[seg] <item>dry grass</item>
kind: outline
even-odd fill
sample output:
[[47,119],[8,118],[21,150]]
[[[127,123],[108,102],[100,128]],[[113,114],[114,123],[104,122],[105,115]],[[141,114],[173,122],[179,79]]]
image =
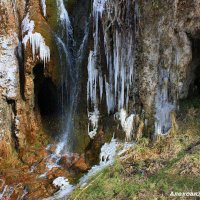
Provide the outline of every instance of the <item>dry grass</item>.
[[0,140],[0,157],[4,159],[10,157],[12,155],[12,151],[11,144],[7,142],[5,141],[7,140],[2,139],[4,140]]
[[[188,101],[181,103],[181,111],[177,116],[177,122],[175,119],[174,115],[172,115],[173,126],[169,135],[157,138],[157,141],[154,145],[150,144],[148,140],[143,138],[138,141],[134,148],[125,153],[121,158],[116,161],[115,165],[103,171],[99,179],[94,177],[91,181],[93,181],[81,194],[77,199],[85,199],[89,200],[96,199],[110,200],[113,199],[120,200],[127,199],[125,200],[142,199],[170,199],[170,195],[171,191],[179,192],[190,191],[198,192],[200,187],[200,143],[198,146],[197,142],[200,141],[200,100]],[[73,200],[82,189],[76,189],[69,199]],[[182,199],[188,199],[183,197]]]

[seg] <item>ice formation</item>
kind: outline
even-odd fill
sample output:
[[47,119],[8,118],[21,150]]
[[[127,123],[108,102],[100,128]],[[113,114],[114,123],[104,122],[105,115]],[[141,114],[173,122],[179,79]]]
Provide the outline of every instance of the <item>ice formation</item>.
[[[89,57],[88,60],[88,77],[87,90],[88,108],[90,104],[91,104],[93,108],[93,113],[99,113],[98,108],[98,100],[102,101],[103,92],[103,88],[104,80],[101,71],[97,69],[97,60],[98,48],[99,34],[98,36],[99,28],[98,24],[99,22],[99,17],[101,17],[103,12],[106,0],[94,0],[93,5],[93,14],[95,31],[94,34],[94,51],[90,51]],[[96,134],[98,126],[98,123],[99,117],[95,117],[96,121],[95,122],[95,127],[93,123],[93,131],[90,131],[88,127],[88,133],[91,138],[93,138]],[[91,117],[91,112],[88,111],[89,121]],[[99,94],[97,94],[98,88],[99,90]]]
[[[121,33],[120,33],[116,30],[113,40],[114,44],[113,50],[112,51],[108,45],[107,46],[108,42],[105,42],[105,46],[107,62],[109,74],[108,82],[106,79],[104,84],[109,85],[109,89],[106,89],[106,93],[107,99],[107,103],[108,113],[114,109],[117,105],[119,111],[121,108],[125,108],[128,110],[129,97],[129,93],[132,85],[133,84],[134,66],[134,43],[133,36],[134,34],[130,32],[129,33],[125,35]],[[106,32],[104,40],[105,41],[109,40],[109,36],[107,35],[108,33]],[[126,42],[129,41],[128,43]]]
[[175,102],[171,100],[170,99],[168,90],[169,84],[169,69],[161,69],[160,72],[159,88],[158,89],[155,101],[156,112],[155,119],[155,134],[157,134],[159,135],[167,133],[167,132],[171,127],[171,119],[170,115],[171,113],[175,108]]
[[116,156],[118,144],[115,138],[113,137],[110,143],[106,143],[102,146],[100,156],[100,161],[99,165],[96,165],[91,168],[88,173],[83,176],[80,180],[79,184],[82,185],[86,182],[87,182],[88,179],[95,174],[100,171],[107,166],[111,165],[114,161],[115,156]]
[[[97,108],[95,108],[94,112],[88,112],[88,114],[89,122],[90,122],[88,125],[88,130],[90,138],[94,138],[95,134],[96,135],[98,127],[99,116],[99,112]],[[91,125],[92,125],[92,129],[94,130],[90,131],[90,123]]]
[[[119,110],[125,107],[128,109],[129,95],[130,90],[133,82],[134,66],[135,59],[133,54],[134,52],[134,34],[130,31],[126,34],[121,33],[116,29],[113,36],[113,51],[109,45],[110,36],[106,29],[104,32],[104,43],[107,62],[108,70],[109,74],[107,79],[105,75],[104,77],[101,71],[97,65],[97,56],[99,49],[98,47],[99,43],[99,20],[104,10],[105,6],[106,0],[95,0],[93,4],[93,16],[95,20],[94,23],[94,52],[89,54],[88,69],[88,85],[89,83],[88,99],[92,101],[93,104],[97,103],[97,98],[102,99],[103,89],[103,84],[105,83],[106,98],[108,114],[117,106]],[[97,94],[97,87],[100,91],[100,95]],[[97,83],[99,78],[99,84]]]
[[53,185],[56,187],[58,187],[63,190],[64,189],[66,189],[69,185],[69,184],[68,180],[64,177],[60,177],[56,178],[53,182]]
[[104,165],[111,164],[114,160],[114,158],[116,154],[117,150],[117,146],[116,139],[114,139],[114,135],[110,143],[106,143],[102,146],[100,156],[100,165]]
[[65,177],[60,177],[56,178],[53,182],[53,185],[60,188],[52,197],[46,198],[43,200],[49,200],[62,199],[66,199],[68,195],[72,192],[74,188]]
[[121,109],[116,115],[116,118],[120,120],[121,124],[121,125],[123,129],[126,134],[126,139],[127,141],[131,141],[133,132],[133,126],[135,115],[133,114],[132,113],[129,117],[125,109]]
[[[134,67],[135,59],[134,54],[135,50],[134,37],[134,31],[124,32],[117,29],[113,29],[113,35],[111,36],[108,30],[108,27],[103,27],[104,40],[103,43],[105,50],[108,74],[104,75],[99,65],[98,58],[99,53],[100,55],[99,44],[100,40],[99,33],[99,21],[100,21],[104,11],[106,8],[106,0],[94,0],[93,5],[94,31],[93,38],[94,36],[94,50],[90,52],[88,60],[88,78],[87,91],[88,107],[92,109],[98,109],[98,106],[102,99],[103,94],[105,88],[107,110],[108,114],[109,114],[117,109],[119,111],[126,108],[128,111],[129,99],[130,91],[132,87],[134,79]],[[130,118],[127,117],[126,125],[123,123],[123,128],[128,136],[132,130],[130,130],[131,126],[130,124],[128,128],[127,123],[131,123],[133,120],[133,115],[130,115]],[[113,15],[117,16],[117,9],[115,9]],[[114,41],[113,42],[113,47],[110,46],[110,40]],[[107,15],[107,13],[104,14]]]
[[87,93],[88,101],[90,100],[91,102],[94,106],[94,108],[97,104],[97,87],[98,83],[99,79],[98,81],[99,74],[98,69],[95,68],[95,58],[93,50],[92,52],[91,50],[89,55],[88,62],[88,78],[87,89]]
[[[91,168],[88,172],[88,173],[83,176],[80,180],[79,184],[83,187],[90,177],[94,176],[97,173],[106,167],[113,164],[116,155],[122,155],[124,152],[133,147],[134,143],[130,143],[124,142],[126,143],[121,143],[117,142],[113,135],[112,141],[111,139],[110,143],[105,143],[101,148],[100,157],[100,161],[99,165],[96,165]],[[121,148],[121,150],[118,149]]]
[[41,5],[44,17],[46,17],[46,0],[41,0]]
[[36,54],[40,54],[39,55],[40,60],[44,62],[44,64],[50,61],[50,51],[49,47],[45,44],[45,41],[43,37],[40,33],[34,32],[33,34],[35,23],[34,25],[34,21],[29,19],[29,14],[27,14],[27,15],[22,22],[22,35],[24,35],[22,42],[26,48],[28,40],[29,42],[30,40],[30,44],[32,48],[33,59],[35,59]]

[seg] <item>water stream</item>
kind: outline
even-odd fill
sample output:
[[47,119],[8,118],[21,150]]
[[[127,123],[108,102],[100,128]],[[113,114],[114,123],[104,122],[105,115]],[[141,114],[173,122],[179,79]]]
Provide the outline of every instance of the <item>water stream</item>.
[[63,151],[65,152],[69,152],[69,147],[68,143],[69,141],[69,136],[73,129],[73,118],[76,107],[77,87],[78,73],[73,50],[74,41],[73,38],[73,31],[69,16],[64,4],[63,0],[57,0],[57,4],[59,15],[58,24],[59,22],[59,28],[55,36],[57,46],[59,51],[61,70],[61,79],[62,84],[61,95],[61,103],[63,127],[62,131],[62,135],[59,140],[57,147],[56,153],[59,154]]

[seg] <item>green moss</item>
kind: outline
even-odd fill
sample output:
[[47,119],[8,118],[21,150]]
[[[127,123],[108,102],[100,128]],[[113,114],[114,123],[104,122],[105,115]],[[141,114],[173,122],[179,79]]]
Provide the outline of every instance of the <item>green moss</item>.
[[75,152],[79,153],[83,153],[88,145],[90,141],[90,139],[88,135],[88,118],[86,113],[78,112],[80,113],[75,114],[74,119],[75,124],[74,127],[73,134],[69,137],[72,138],[73,146],[72,144],[73,148],[72,151]]
[[79,189],[74,192],[69,199],[73,199],[78,196],[80,196],[76,199],[85,199],[89,200],[96,199],[130,199],[138,198],[139,193],[144,193],[144,199],[151,199],[160,198],[162,195],[164,200],[168,198],[171,191],[178,192],[191,191],[195,192],[199,190],[200,184],[200,178],[192,176],[188,176],[180,177],[179,175],[175,176],[168,173],[161,173],[157,175],[150,177],[146,177],[142,175],[138,174],[134,176],[130,175],[129,177],[125,176],[123,167],[119,164],[115,164],[112,168],[108,168],[91,179],[89,183],[88,187],[83,193],[83,189]]
[[52,29],[52,30],[56,31],[58,28],[58,10],[56,0],[48,0],[46,1],[47,13],[47,19],[48,23]]

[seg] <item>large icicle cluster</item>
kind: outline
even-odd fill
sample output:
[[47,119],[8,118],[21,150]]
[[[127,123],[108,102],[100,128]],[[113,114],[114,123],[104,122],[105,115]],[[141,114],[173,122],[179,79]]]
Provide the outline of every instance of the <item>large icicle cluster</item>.
[[34,32],[33,34],[35,23],[34,25],[34,21],[29,19],[29,14],[27,14],[27,15],[22,22],[22,35],[25,35],[22,42],[26,49],[27,43],[29,40],[32,48],[33,59],[35,59],[36,54],[40,54],[39,55],[40,60],[44,62],[44,64],[50,61],[50,51],[49,47],[45,44],[45,41],[43,37],[40,33]]
[[[92,138],[96,135],[98,127],[99,114],[98,107],[98,96],[99,96],[100,96],[100,100],[102,99],[103,91],[103,79],[101,71],[97,69],[97,57],[98,51],[99,37],[98,32],[99,34],[99,27],[98,25],[99,21],[99,17],[101,17],[103,12],[106,0],[94,0],[93,5],[93,10],[94,26],[95,30],[94,37],[94,51],[90,51],[89,57],[88,60],[88,76],[87,91],[88,107],[91,101],[91,103],[93,107],[93,112],[88,111],[88,115],[90,123],[88,125],[88,130],[90,138]],[[97,93],[98,87],[99,87],[100,94],[98,95]],[[91,123],[93,129],[91,132],[90,129],[90,125]],[[95,122],[94,124],[94,120],[95,118]]]
[[[107,65],[107,69],[108,73],[104,75],[99,64],[98,60],[98,56],[100,53],[100,39],[99,32],[100,30],[99,23],[102,17],[104,10],[108,3],[112,3],[112,5],[116,4],[106,0],[94,0],[93,5],[94,32],[94,50],[90,52],[88,60],[88,80],[87,89],[88,107],[93,107],[93,110],[98,110],[98,105],[102,99],[104,88],[105,88],[106,99],[107,109],[108,114],[117,110],[122,113],[124,108],[128,109],[130,90],[133,83],[134,75],[134,64],[135,60],[134,53],[135,49],[134,40],[134,30],[124,31],[118,28],[112,29],[112,37],[109,31],[109,27],[113,26],[112,22],[108,25],[104,26],[102,23],[103,29],[104,39],[103,44],[105,51]],[[131,121],[133,124],[133,115],[131,115],[129,119],[127,115],[126,118],[130,124],[129,129],[122,121],[123,125],[122,126],[127,135],[131,134],[132,130]],[[113,11],[114,18],[120,17],[118,13],[117,5],[115,5]],[[109,13],[104,13],[106,17],[110,18]],[[111,39],[113,41],[113,45],[111,47],[110,43]],[[130,138],[129,136],[126,137]]]
[[[105,45],[107,62],[109,74],[108,80],[105,80],[106,89],[107,103],[108,112],[113,111],[116,106],[117,106],[119,110],[125,107],[128,111],[129,95],[130,89],[133,82],[134,64],[134,48],[133,33],[129,31],[128,35],[121,33],[120,33],[116,30],[114,37],[114,44],[113,51],[109,49],[109,47],[106,42]],[[106,32],[105,37],[107,37],[108,36]],[[107,38],[104,40],[107,41]]]

